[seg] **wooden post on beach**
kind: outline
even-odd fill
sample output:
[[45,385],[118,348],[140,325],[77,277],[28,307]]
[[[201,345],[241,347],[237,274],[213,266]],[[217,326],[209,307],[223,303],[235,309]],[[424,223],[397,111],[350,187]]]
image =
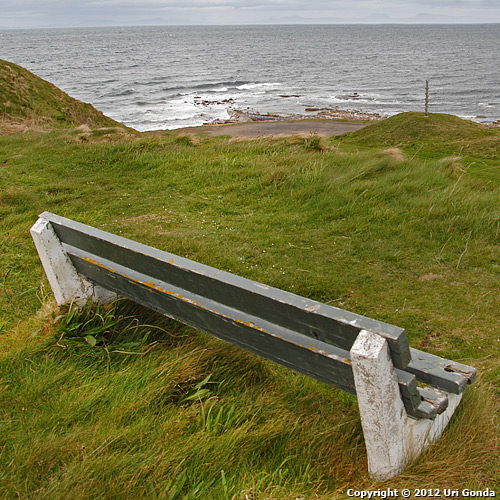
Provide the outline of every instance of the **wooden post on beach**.
[[428,112],[429,94],[429,87],[428,80],[426,80],[425,95],[425,116],[428,117]]

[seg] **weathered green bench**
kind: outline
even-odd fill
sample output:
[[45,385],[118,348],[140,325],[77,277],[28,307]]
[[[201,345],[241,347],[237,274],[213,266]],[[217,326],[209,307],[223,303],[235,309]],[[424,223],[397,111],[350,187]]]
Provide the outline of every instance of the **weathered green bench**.
[[380,478],[393,476],[401,472],[406,464],[441,434],[467,385],[475,379],[474,368],[410,348],[403,329],[308,299],[201,264],[44,211],[31,230],[36,247],[58,304],[72,302],[83,303],[91,298],[97,301],[108,301],[120,295],[242,348],[339,389],[357,395],[368,453],[370,472]]

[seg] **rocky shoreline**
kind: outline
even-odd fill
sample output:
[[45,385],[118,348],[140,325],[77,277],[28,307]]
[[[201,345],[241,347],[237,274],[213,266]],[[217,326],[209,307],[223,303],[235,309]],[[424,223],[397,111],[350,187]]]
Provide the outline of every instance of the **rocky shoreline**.
[[376,113],[368,113],[356,110],[343,110],[336,108],[306,108],[304,114],[268,113],[261,113],[248,110],[228,109],[229,119],[225,120],[217,120],[209,124],[221,124],[240,123],[253,122],[276,121],[311,119],[326,119],[335,120],[358,121],[377,121],[386,117]]
[[[349,121],[353,122],[360,121],[364,122],[369,121],[378,121],[389,117],[389,115],[365,112],[357,110],[344,110],[336,108],[305,108],[305,114],[267,113],[261,113],[248,110],[228,109],[229,118],[225,120],[217,120],[205,123],[205,125],[211,125],[256,122],[265,122],[316,119],[320,119],[342,121]],[[500,127],[500,119],[483,125],[492,127]]]
[[276,121],[310,119],[325,119],[355,121],[376,121],[387,117],[377,113],[370,113],[357,110],[347,110],[327,107],[317,108],[309,107],[304,109],[304,113],[263,113],[252,110],[248,108],[246,110],[235,108],[235,99],[213,100],[207,100],[197,96],[194,103],[198,106],[222,106],[226,107],[229,118],[225,119],[220,119],[207,122],[203,125],[211,125],[253,122]]

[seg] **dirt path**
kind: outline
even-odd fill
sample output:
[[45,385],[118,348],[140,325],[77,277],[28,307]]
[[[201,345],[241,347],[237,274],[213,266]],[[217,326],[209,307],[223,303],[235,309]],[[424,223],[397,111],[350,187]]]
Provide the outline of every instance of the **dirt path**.
[[285,121],[265,121],[215,125],[206,125],[202,127],[195,127],[183,129],[186,132],[201,133],[211,136],[218,136],[225,135],[236,138],[253,138],[267,136],[314,134],[326,137],[345,133],[357,130],[369,124],[370,123],[336,121],[334,120],[315,120],[301,119],[303,120]]

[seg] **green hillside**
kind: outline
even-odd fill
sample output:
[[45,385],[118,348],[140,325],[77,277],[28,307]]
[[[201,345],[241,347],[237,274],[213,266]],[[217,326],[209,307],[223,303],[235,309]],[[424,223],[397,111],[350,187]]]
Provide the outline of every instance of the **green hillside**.
[[67,128],[85,124],[91,128],[120,126],[117,122],[105,116],[90,105],[72,98],[50,83],[36,76],[27,70],[15,64],[0,60],[0,134],[3,125],[8,123],[22,125],[28,128],[46,129],[50,127]]
[[384,120],[379,121],[346,136],[344,142],[369,147],[399,147],[417,149],[440,156],[446,153],[466,155],[478,155],[484,159],[492,159],[496,160],[500,158],[500,127],[493,127],[462,119],[455,116],[444,114],[431,114],[427,117],[422,113],[408,113],[399,114]]
[[[424,488],[428,491],[500,489],[500,306],[500,161],[498,157],[499,130],[444,115],[402,114],[340,137],[286,137],[236,141],[180,131],[137,134],[128,138],[114,128],[90,131],[87,141],[72,127],[81,122],[97,127],[110,125],[100,114],[7,62],[1,69],[11,80],[1,82],[9,97],[1,111],[11,120],[33,120],[53,128],[50,134],[32,131],[0,136],[0,498],[42,499],[293,500],[334,500],[347,498],[346,491]],[[411,346],[477,367],[479,380],[469,389],[442,438],[391,482],[377,482],[370,478],[356,398],[249,354],[123,300],[108,307],[57,308],[29,234],[30,228],[44,210],[270,285],[405,328]]]

